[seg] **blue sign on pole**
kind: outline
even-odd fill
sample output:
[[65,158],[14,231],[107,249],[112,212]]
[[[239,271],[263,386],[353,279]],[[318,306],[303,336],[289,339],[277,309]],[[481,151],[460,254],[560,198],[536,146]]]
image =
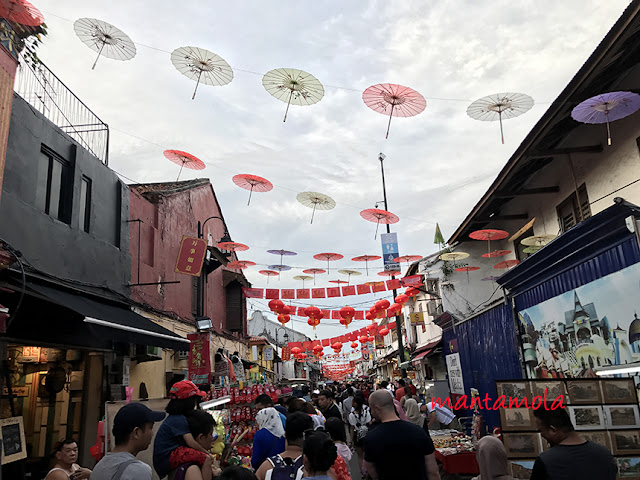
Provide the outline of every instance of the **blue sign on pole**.
[[390,270],[394,270],[398,269],[398,264],[392,260],[399,257],[399,253],[397,239],[397,233],[386,233],[381,235],[382,249],[384,265],[385,271]]

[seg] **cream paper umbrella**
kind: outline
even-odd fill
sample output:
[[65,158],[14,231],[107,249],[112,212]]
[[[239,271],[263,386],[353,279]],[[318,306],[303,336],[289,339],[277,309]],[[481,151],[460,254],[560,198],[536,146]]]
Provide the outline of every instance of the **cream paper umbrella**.
[[74,30],[79,39],[90,48],[99,53],[92,67],[94,70],[100,56],[122,61],[132,59],[136,54],[136,48],[130,37],[116,27],[104,21],[92,18],[82,18],[74,21]]
[[302,192],[297,195],[297,199],[301,204],[305,206],[313,209],[313,211],[310,224],[312,224],[314,216],[316,210],[330,210],[336,207],[336,202],[330,197],[324,194],[316,192]]
[[348,275],[348,283],[350,283],[350,277],[353,276],[358,276],[362,274],[360,271],[347,269],[341,269],[343,270],[338,270],[338,273],[345,274],[343,275]]
[[324,88],[317,78],[310,74],[301,70],[289,68],[280,68],[269,71],[265,74],[262,81],[263,86],[268,93],[279,100],[287,103],[287,107],[283,121],[286,122],[288,111],[290,105],[306,106],[314,104],[320,101],[324,95]]
[[525,238],[521,240],[521,244],[532,247],[542,247],[546,245],[556,238],[556,235],[550,234],[544,234],[542,235],[536,235]]
[[222,58],[218,55],[205,49],[189,46],[176,49],[171,54],[171,60],[176,69],[185,76],[197,82],[196,86],[191,100],[195,99],[196,94],[199,84],[215,86],[221,86],[229,84],[233,79],[233,71],[229,64]]
[[464,259],[469,257],[470,255],[468,253],[464,252],[447,252],[449,253],[440,254],[439,259],[445,261],[455,261]]

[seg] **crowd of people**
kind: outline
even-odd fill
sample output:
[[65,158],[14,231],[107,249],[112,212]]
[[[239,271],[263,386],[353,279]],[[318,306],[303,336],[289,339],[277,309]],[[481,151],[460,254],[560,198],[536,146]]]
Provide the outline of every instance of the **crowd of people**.
[[[355,473],[365,480],[418,479],[441,479],[429,428],[438,429],[456,424],[456,414],[418,395],[411,382],[380,383],[375,386],[365,382],[327,385],[323,390],[302,390],[274,402],[267,394],[255,398],[257,430],[253,440],[252,470],[239,467],[216,468],[209,453],[214,439],[215,422],[212,416],[196,407],[203,393],[190,381],[180,381],[172,387],[166,412],[155,412],[140,403],[131,403],[121,408],[114,418],[112,429],[116,447],[98,463],[93,471],[77,466],[77,443],[67,439],[56,446],[56,464],[44,480],[152,480],[152,467],[135,458],[138,453],[149,448],[153,435],[153,423],[163,421],[154,440],[153,467],[160,478],[179,480],[296,480],[303,478],[322,480],[350,480]],[[534,464],[531,480],[555,480],[584,479],[612,480],[616,478],[617,468],[610,451],[603,446],[585,440],[575,431],[566,409],[539,409],[534,411],[538,430],[552,447],[541,453]],[[501,440],[493,436],[485,436],[477,443],[477,458],[481,474],[473,480],[510,480],[506,450]],[[351,472],[349,464],[356,455],[358,472]]]

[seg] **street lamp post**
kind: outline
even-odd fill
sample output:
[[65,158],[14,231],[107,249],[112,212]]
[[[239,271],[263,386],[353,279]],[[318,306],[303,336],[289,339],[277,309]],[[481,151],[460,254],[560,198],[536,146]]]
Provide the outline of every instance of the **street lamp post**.
[[[284,340],[282,345],[284,346],[288,343],[289,337],[288,333],[284,327],[279,327],[277,328],[276,329],[275,337],[276,343],[276,347],[279,347],[280,345],[278,341],[278,331],[280,330],[284,330],[283,340]],[[281,357],[281,365],[280,378],[282,379],[283,375],[282,373],[283,365],[283,361]],[[283,347],[281,347],[281,352],[282,350]]]
[[[196,317],[204,317],[204,306],[205,302],[204,295],[204,279],[207,274],[204,264],[198,279],[197,292],[197,298]],[[218,216],[210,216],[202,222],[198,221],[197,226],[197,235],[199,239],[204,239],[204,227],[209,220],[214,219],[218,219],[222,221],[224,226],[224,219]],[[220,242],[230,242],[231,240],[225,225],[225,230]],[[222,251],[225,255],[230,252]]]
[[[404,348],[402,336],[401,319],[401,313],[396,314],[396,330],[398,341],[398,350],[399,366],[401,370],[401,377],[406,379],[407,375],[406,369],[401,366],[404,362]],[[383,162],[386,157],[381,151],[378,157],[381,166],[381,170],[383,193],[383,199],[386,211],[389,211],[388,207],[386,189],[384,166]],[[390,224],[386,223],[386,229],[387,233],[390,233]],[[393,289],[394,300],[397,295],[397,289]],[[390,278],[395,279],[395,275]]]

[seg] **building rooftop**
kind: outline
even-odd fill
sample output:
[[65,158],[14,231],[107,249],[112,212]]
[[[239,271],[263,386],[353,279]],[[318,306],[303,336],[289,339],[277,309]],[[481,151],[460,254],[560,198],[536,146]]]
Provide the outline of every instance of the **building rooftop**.
[[169,182],[134,184],[129,185],[129,188],[143,195],[157,196],[158,195],[169,195],[189,190],[198,187],[211,184],[209,178],[200,178],[198,179]]

